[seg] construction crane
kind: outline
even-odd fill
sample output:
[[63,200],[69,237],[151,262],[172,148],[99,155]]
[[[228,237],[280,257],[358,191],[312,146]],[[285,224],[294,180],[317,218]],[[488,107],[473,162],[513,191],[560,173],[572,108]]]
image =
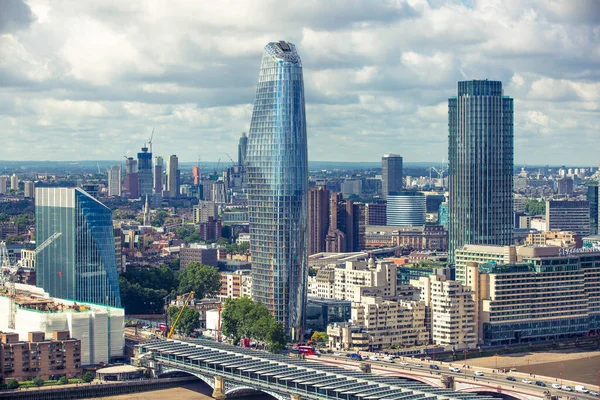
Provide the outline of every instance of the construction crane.
[[225,153],[230,160],[232,164],[232,166],[235,166],[236,164],[232,158],[228,153]]
[[154,127],[151,134],[151,137],[148,143],[149,147],[149,152],[152,153],[152,142],[155,129]]
[[[183,305],[178,313],[176,318],[171,327],[167,336],[167,339],[171,338],[171,337],[174,332],[176,326],[184,310],[187,306],[191,298],[194,294],[194,291],[192,291],[188,293]],[[186,294],[182,295],[185,296]]]

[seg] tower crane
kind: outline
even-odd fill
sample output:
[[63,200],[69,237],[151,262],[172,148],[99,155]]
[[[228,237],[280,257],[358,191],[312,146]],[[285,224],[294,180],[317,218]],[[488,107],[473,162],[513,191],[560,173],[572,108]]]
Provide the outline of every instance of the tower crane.
[[149,152],[152,153],[152,142],[155,129],[154,127],[153,127],[151,135],[151,137],[148,143],[149,147]]

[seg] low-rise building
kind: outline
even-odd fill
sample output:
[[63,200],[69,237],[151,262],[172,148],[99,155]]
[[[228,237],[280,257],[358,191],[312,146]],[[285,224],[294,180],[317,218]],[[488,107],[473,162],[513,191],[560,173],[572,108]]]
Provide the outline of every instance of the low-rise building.
[[334,273],[334,298],[341,300],[348,300],[356,302],[360,301],[361,293],[361,288],[381,288],[383,297],[391,297],[396,296],[397,266],[391,262],[381,261],[376,263],[371,257],[368,261],[348,261],[343,268],[335,268]]
[[538,232],[530,232],[527,236],[524,242],[525,245],[534,246],[553,246],[567,248],[581,248],[583,244],[582,240],[582,236],[569,231],[551,230],[552,231]]
[[180,260],[180,269],[184,269],[189,263],[194,262],[215,267],[218,265],[217,256],[218,249],[211,245],[207,245],[194,243],[188,245],[182,244],[179,254]]
[[81,340],[71,337],[69,331],[53,331],[49,339],[44,332],[27,332],[27,340],[21,340],[18,333],[0,333],[0,380],[14,379],[18,381],[29,380],[35,377],[40,377],[45,380],[54,379],[64,376],[71,378],[81,374]]
[[218,297],[222,299],[229,298],[237,298],[245,296],[251,297],[252,291],[252,285],[251,270],[237,270],[231,273],[221,272],[221,289]]

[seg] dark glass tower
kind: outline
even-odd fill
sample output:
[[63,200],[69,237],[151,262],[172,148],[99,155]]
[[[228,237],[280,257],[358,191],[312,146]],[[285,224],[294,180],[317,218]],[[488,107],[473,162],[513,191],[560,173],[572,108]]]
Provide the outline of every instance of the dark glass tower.
[[139,196],[143,199],[147,196],[151,196],[153,192],[153,182],[152,157],[152,153],[148,152],[148,149],[145,145],[137,155],[138,159],[138,177],[139,183],[138,188],[139,192]]
[[281,41],[265,45],[259,76],[250,129],[247,156],[249,223],[251,238],[253,297],[267,306],[294,339],[298,338],[304,323],[307,291],[307,260],[308,188],[307,143],[303,77],[301,60],[293,44]]
[[590,206],[590,235],[598,235],[600,230],[599,229],[600,199],[600,190],[599,185],[600,184],[596,183],[587,187],[587,200]]
[[403,189],[403,160],[401,156],[394,154],[389,154],[382,157],[382,198],[386,200],[388,195],[393,192],[401,192]]
[[[508,245],[513,243],[512,217],[513,207],[513,99],[507,96],[503,96],[502,83],[498,81],[476,80],[458,82],[458,96],[449,99],[449,248],[451,263],[456,249],[468,244]],[[457,271],[457,280],[464,280],[464,271]]]
[[40,245],[57,233],[61,234],[36,255],[37,286],[41,287],[53,297],[118,307],[121,305],[111,210],[79,188],[37,188],[35,200],[36,243]]
[[245,132],[243,132],[242,135],[239,140],[238,149],[238,165],[241,166],[245,167],[246,165],[248,138]]

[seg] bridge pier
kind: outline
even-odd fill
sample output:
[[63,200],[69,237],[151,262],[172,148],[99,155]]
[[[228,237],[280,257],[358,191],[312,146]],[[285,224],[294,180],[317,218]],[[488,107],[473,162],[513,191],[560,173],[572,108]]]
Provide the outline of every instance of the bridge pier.
[[445,375],[443,375],[442,377],[441,375],[440,381],[443,387],[447,389],[455,389],[454,384],[454,377]]
[[212,395],[213,398],[218,400],[222,400],[227,398],[224,380],[222,376],[215,375],[214,378],[214,389]]

